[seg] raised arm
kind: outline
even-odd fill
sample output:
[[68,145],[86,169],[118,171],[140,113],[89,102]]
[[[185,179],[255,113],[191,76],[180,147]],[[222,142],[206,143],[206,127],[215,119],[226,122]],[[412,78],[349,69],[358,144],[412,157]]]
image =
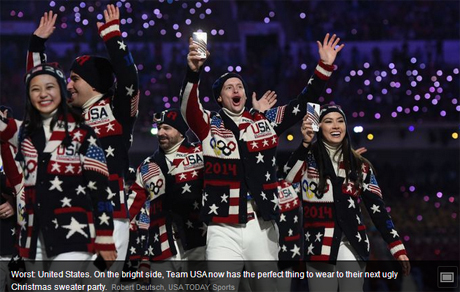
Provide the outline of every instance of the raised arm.
[[106,46],[117,82],[115,92],[113,99],[113,105],[115,117],[120,121],[128,121],[132,123],[136,117],[138,112],[139,96],[139,87],[138,72],[130,51],[125,43],[120,30],[120,13],[119,8],[109,3],[104,11],[104,17],[105,23],[101,22],[97,22],[98,31]]
[[49,12],[45,12],[43,16],[41,17],[39,25],[32,35],[29,43],[29,47],[26,60],[26,72],[35,66],[43,63],[47,62],[47,57],[45,53],[45,43],[55,30],[55,25],[57,17],[57,14],[55,14],[50,10]]
[[[210,131],[210,113],[204,110],[199,99],[199,81],[201,69],[206,59],[199,57],[199,53],[197,52],[198,46],[194,44],[191,38],[189,40],[189,51],[187,57],[187,65],[188,63],[187,72],[181,90],[181,112],[188,125],[200,140],[204,140]],[[208,50],[206,54],[208,58],[210,54]]]
[[306,113],[307,102],[317,102],[323,92],[327,82],[332,74],[334,68],[333,63],[344,45],[338,45],[340,38],[337,38],[334,34],[330,39],[329,34],[326,34],[322,44],[317,40],[318,48],[318,52],[320,59],[315,69],[314,73],[308,81],[306,86],[296,98],[291,100],[287,105],[275,107],[267,111],[266,114],[267,118],[272,122],[278,135],[279,135],[301,120]]

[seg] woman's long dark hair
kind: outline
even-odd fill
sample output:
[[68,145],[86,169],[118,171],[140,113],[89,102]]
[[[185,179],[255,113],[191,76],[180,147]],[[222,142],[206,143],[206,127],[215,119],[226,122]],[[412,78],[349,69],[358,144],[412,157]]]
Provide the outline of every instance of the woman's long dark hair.
[[[341,152],[343,155],[343,166],[345,170],[346,177],[345,180],[347,184],[350,181],[355,183],[357,186],[361,188],[363,183],[362,163],[368,163],[370,167],[374,168],[369,161],[354,151],[351,144],[347,129],[346,134],[340,145],[338,150],[334,155],[339,156]],[[317,139],[312,145],[312,152],[315,158],[319,174],[318,193],[323,195],[326,185],[327,175],[325,167],[330,159],[328,152],[324,144],[325,143],[321,129],[317,135]]]

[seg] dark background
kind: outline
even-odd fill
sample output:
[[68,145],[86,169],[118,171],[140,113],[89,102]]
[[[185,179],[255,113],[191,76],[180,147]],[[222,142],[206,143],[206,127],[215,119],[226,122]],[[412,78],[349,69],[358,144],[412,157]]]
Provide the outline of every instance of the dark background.
[[[12,106],[15,118],[22,118],[25,94],[23,81],[28,40],[44,11],[52,10],[59,14],[55,32],[47,43],[48,61],[58,61],[67,72],[73,58],[84,53],[106,55],[102,41],[97,34],[96,23],[107,3],[117,4],[121,10],[121,29],[139,70],[141,95],[140,108],[131,155],[131,165],[136,166],[157,148],[156,137],[151,134],[153,113],[171,107],[177,107],[180,87],[185,71],[188,37],[198,29],[208,32],[208,47],[211,55],[202,74],[200,90],[205,109],[218,109],[210,91],[212,82],[227,70],[239,72],[246,80],[250,89],[260,96],[268,89],[278,92],[278,104],[284,104],[302,90],[315,67],[318,59],[316,40],[322,40],[326,33],[336,33],[346,45],[336,60],[336,69],[320,101],[332,100],[344,108],[355,147],[365,146],[369,150],[365,155],[374,165],[385,200],[411,260],[432,261],[436,265],[448,260],[459,260],[459,114],[460,110],[459,81],[460,56],[459,31],[460,5],[458,1],[169,1],[2,1],[0,5],[0,80],[1,104]],[[294,127],[282,136],[278,160],[281,167],[300,141],[298,127]],[[389,259],[389,253],[376,233],[372,240],[373,259]],[[418,289],[423,290],[423,274],[418,273],[415,262],[411,282]],[[355,126],[362,126],[362,132],[354,133]]]

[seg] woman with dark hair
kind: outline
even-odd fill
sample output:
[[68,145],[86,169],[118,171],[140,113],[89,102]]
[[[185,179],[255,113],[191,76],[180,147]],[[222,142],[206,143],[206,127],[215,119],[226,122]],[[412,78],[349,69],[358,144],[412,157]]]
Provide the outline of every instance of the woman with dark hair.
[[[18,148],[18,154],[16,158],[19,162],[24,176],[24,190],[16,197],[19,229],[19,254],[26,259],[27,271],[51,271],[74,270],[83,271],[93,253],[97,252],[107,261],[116,260],[116,252],[112,236],[113,229],[112,206],[109,200],[108,183],[108,174],[104,152],[93,129],[83,124],[79,115],[74,113],[67,104],[66,80],[62,71],[56,63],[45,63],[32,68],[25,77],[27,97],[25,115],[22,123],[11,118],[7,118],[6,112],[0,112],[0,140]],[[76,282],[74,278],[51,278],[53,282],[60,281]],[[36,278],[29,280],[35,284],[40,279],[47,283],[47,279]],[[63,266],[64,261],[77,261],[71,265]]]
[[[332,272],[333,277],[324,279],[318,277],[308,278],[310,291],[338,291],[362,291],[364,279],[363,273],[366,266],[365,262],[369,257],[369,240],[359,204],[363,202],[374,224],[388,245],[391,253],[401,264],[405,276],[410,272],[410,265],[405,248],[386,209],[381,192],[376,180],[373,167],[369,161],[356,152],[351,146],[345,114],[338,105],[326,105],[321,108],[319,120],[319,128],[316,141],[312,142],[314,135],[312,121],[305,116],[301,128],[303,140],[299,148],[292,154],[286,169],[289,169],[286,180],[293,182],[301,182],[303,208],[304,212],[303,224],[304,232],[304,258],[307,262],[307,270],[314,272]],[[358,272],[357,277],[337,277],[337,272]]]

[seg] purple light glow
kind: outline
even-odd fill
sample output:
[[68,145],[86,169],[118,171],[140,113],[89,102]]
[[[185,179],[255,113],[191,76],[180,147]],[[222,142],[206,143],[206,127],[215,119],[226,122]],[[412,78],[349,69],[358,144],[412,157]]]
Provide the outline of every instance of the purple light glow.
[[377,112],[374,116],[376,120],[377,118],[377,120],[381,118],[381,115],[378,113]]
[[442,198],[443,195],[442,192],[437,192],[436,196],[439,198]]

